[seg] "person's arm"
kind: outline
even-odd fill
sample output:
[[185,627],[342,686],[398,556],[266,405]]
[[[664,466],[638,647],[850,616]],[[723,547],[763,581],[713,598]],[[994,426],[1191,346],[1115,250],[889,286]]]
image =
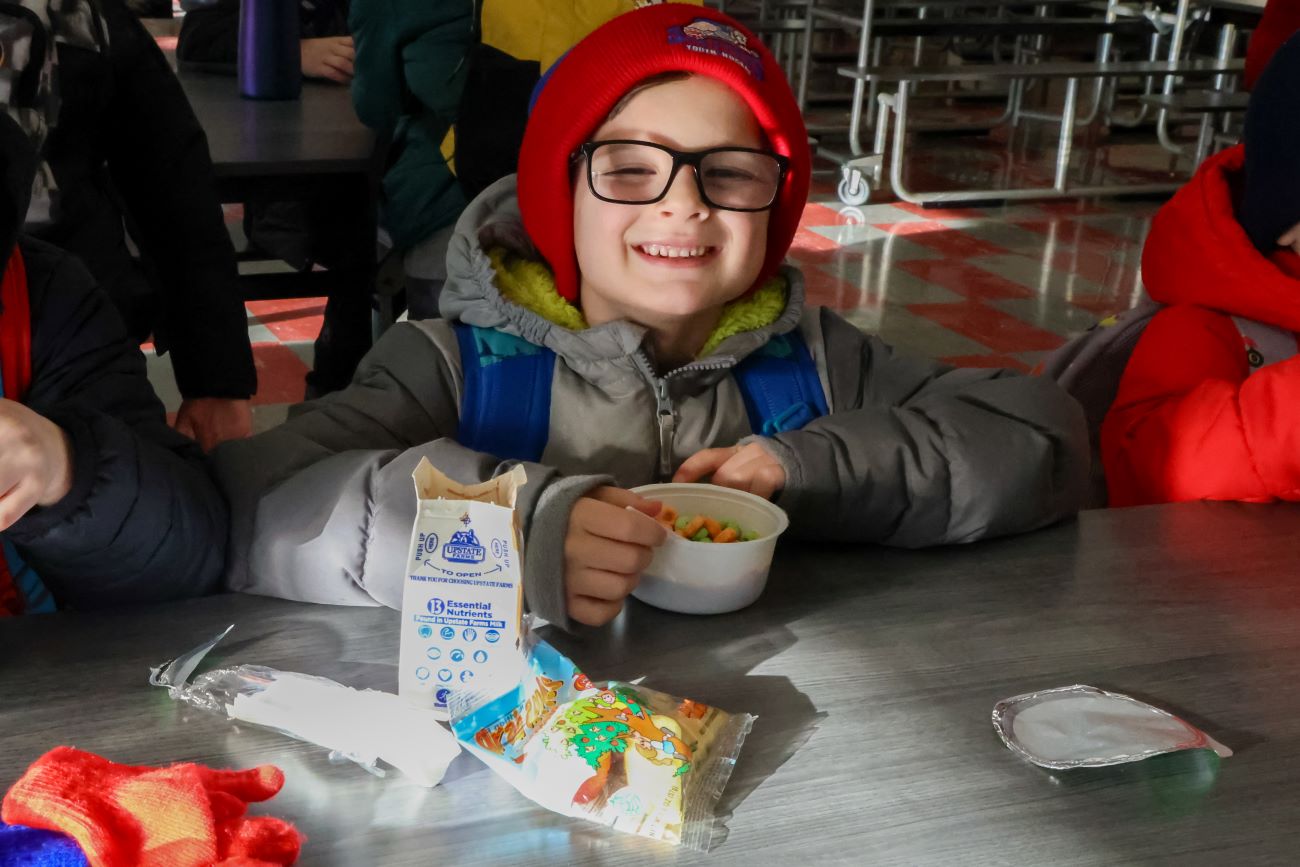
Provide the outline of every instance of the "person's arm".
[[830,311],[820,311],[831,412],[799,430],[741,441],[758,442],[771,451],[785,470],[784,488],[776,500],[790,514],[792,531],[806,538],[882,543],[910,547],[963,542],[1038,528],[1075,514],[1084,498],[1089,466],[1089,448],[1083,413],[1078,404],[1052,381],[998,370],[953,369],[935,362],[899,357],[879,339],[867,337]]
[[147,379],[144,356],[129,340],[118,313],[79,261],[41,242],[25,241],[20,245],[26,261],[32,307],[32,383],[24,405],[60,427],[66,435],[71,457],[71,481],[67,493],[54,503],[29,511],[5,532],[62,605],[84,608],[193,596],[216,589],[223,567],[227,526],[227,508],[196,445],[167,426],[164,410]]
[[184,398],[248,399],[256,390],[256,379],[233,247],[223,222],[206,137],[164,55],[145,29],[117,0],[102,0],[101,6],[108,26],[114,84],[111,128],[105,130],[108,169],[125,206],[131,235],[160,281],[168,338],[178,387]]
[[[188,12],[183,22],[177,45],[177,59],[184,63],[213,63],[230,64],[232,73],[238,56],[240,0],[219,0],[215,4]],[[352,41],[346,32],[311,32],[307,22],[303,21],[303,37],[301,41],[301,67],[304,75],[346,84],[352,79],[354,54]],[[323,21],[325,31],[341,30],[341,22]],[[300,20],[307,17],[307,13],[299,6]]]
[[[513,465],[456,443],[462,382],[455,336],[445,321],[418,324],[400,323],[387,332],[361,363],[350,387],[309,404],[283,425],[244,441],[227,443],[213,453],[217,474],[229,497],[234,518],[227,582],[230,589],[301,600],[338,604],[381,604],[400,609],[410,536],[416,510],[412,472],[423,456],[459,483],[473,483],[491,478]],[[551,467],[525,462],[528,479],[517,498],[526,541],[525,592],[529,609],[562,626],[568,626],[564,581],[565,563],[564,540],[576,501],[610,480],[599,476],[564,477]]]
[[1198,307],[1178,306],[1161,311],[1146,328],[1126,369],[1116,400],[1102,427],[1102,453],[1113,505],[1205,499],[1239,500],[1300,499],[1300,357],[1274,363],[1249,375],[1242,337],[1228,316]]

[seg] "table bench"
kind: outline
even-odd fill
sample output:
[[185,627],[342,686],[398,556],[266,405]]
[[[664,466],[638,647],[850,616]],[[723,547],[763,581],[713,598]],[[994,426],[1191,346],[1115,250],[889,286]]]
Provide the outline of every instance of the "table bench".
[[[894,193],[905,201],[918,204],[1075,197],[1118,194],[1148,194],[1170,192],[1178,187],[1177,183],[1071,186],[1067,180],[1076,116],[1078,86],[1081,80],[1100,80],[1127,77],[1207,77],[1240,72],[1244,64],[1239,60],[1198,59],[1186,61],[1126,61],[1106,63],[1070,62],[1049,62],[1029,65],[1017,64],[903,66],[839,68],[838,75],[856,80],[896,85],[895,94],[880,94],[874,153],[842,159],[843,175],[839,190],[842,201],[854,205],[865,203],[870,196],[866,173],[879,180],[887,141],[889,111],[893,111],[895,118],[890,177]],[[1059,121],[1060,133],[1053,186],[1049,187],[994,190],[967,190],[917,193],[907,189],[901,174],[905,160],[908,105],[915,85],[922,82],[953,81],[1005,81],[1027,79],[1066,81],[1065,103],[1059,115],[1023,112],[1025,116]],[[820,149],[819,155],[835,156]]]

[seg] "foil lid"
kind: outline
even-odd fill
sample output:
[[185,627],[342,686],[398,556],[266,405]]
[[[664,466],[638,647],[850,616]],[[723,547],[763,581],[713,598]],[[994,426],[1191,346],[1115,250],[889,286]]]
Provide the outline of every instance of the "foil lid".
[[1225,759],[1232,751],[1189,723],[1161,709],[1131,697],[1085,685],[1074,685],[1019,695],[996,703],[992,713],[993,726],[1007,747],[1021,757],[1037,765],[1058,770],[1089,767],[1103,767],[1146,759],[1157,755],[1184,750],[1210,749]]

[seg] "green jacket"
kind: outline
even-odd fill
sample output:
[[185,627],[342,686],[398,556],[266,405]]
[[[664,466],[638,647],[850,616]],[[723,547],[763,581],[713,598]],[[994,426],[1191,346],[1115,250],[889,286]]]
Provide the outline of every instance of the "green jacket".
[[352,97],[358,117],[373,129],[393,132],[388,167],[383,180],[381,220],[399,250],[416,244],[443,227],[452,224],[467,203],[441,146],[455,122],[465,80],[465,54],[473,40],[473,5],[471,0],[440,0],[436,2],[404,2],[400,0],[352,0],[348,21],[356,52]]

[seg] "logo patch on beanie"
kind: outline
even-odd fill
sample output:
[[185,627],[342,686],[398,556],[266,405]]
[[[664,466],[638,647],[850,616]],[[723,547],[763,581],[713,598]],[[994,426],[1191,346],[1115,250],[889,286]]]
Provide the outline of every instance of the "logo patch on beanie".
[[764,78],[761,58],[758,53],[749,47],[747,36],[737,28],[721,22],[705,18],[697,18],[683,26],[673,26],[668,29],[668,43],[682,46],[689,51],[728,58],[742,67],[752,76],[759,80]]

